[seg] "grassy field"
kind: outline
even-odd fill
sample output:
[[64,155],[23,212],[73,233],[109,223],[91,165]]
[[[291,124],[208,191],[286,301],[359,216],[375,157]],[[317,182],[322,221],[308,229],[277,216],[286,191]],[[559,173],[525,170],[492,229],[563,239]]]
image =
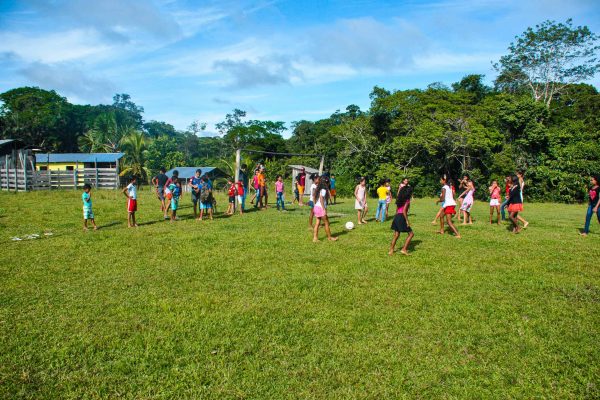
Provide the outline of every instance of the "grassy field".
[[[100,230],[86,233],[81,230],[81,192],[0,193],[0,398],[250,399],[541,398],[600,398],[600,226],[595,223],[588,238],[578,236],[586,212],[583,205],[525,204],[530,227],[520,235],[512,235],[505,226],[488,226],[486,203],[474,204],[475,225],[459,228],[464,239],[436,235],[430,222],[437,209],[433,199],[417,199],[410,210],[415,237],[410,256],[386,256],[391,236],[390,223],[371,223],[346,232],[343,223],[356,220],[351,200],[332,207],[332,230],[340,241],[313,244],[307,224],[307,209],[297,207],[284,214],[271,209],[228,218],[220,216],[213,221],[197,222],[190,218],[189,197],[182,199],[181,222],[162,222],[157,202],[146,190],[140,193],[137,230],[126,228],[125,196],[111,191],[93,191],[94,209]],[[40,234],[39,239],[12,241],[27,234]],[[371,202],[372,217],[376,201]]]

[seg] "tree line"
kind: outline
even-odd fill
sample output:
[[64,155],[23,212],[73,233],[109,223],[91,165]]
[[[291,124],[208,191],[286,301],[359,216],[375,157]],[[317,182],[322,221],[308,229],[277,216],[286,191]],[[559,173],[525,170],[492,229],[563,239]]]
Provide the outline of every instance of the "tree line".
[[[522,169],[529,184],[528,197],[534,200],[577,202],[585,199],[587,176],[600,173],[600,95],[595,87],[581,82],[594,76],[600,67],[596,56],[599,49],[597,36],[586,27],[574,27],[570,19],[563,23],[548,21],[527,30],[509,46],[508,51],[494,66],[498,73],[493,86],[486,86],[483,75],[471,74],[448,86],[438,82],[430,84],[426,89],[390,90],[376,86],[370,93],[371,107],[364,111],[354,104],[319,121],[296,121],[288,127],[281,121],[249,120],[244,110],[235,109],[216,125],[219,135],[212,137],[201,136],[207,125],[194,120],[186,130],[179,131],[165,121],[144,121],[144,109],[134,103],[128,94],[116,94],[111,105],[74,105],[55,92],[32,87],[16,88],[0,94],[0,137],[20,139],[33,148],[58,152],[104,152],[123,151],[126,155],[126,174],[136,174],[146,179],[160,167],[197,166],[216,166],[233,175],[235,149],[242,148],[281,153],[325,154],[327,167],[336,174],[340,194],[350,195],[358,176],[365,176],[372,182],[386,177],[396,181],[408,176],[415,187],[415,195],[427,196],[437,194],[439,175],[446,174],[454,178],[467,172],[480,188],[486,188],[492,179],[499,179]],[[267,155],[245,154],[247,162],[264,161],[269,175],[288,174],[287,165],[299,163],[318,166],[318,158]],[[292,136],[286,139],[282,136],[289,127]],[[477,190],[477,195],[483,198],[488,190]]]

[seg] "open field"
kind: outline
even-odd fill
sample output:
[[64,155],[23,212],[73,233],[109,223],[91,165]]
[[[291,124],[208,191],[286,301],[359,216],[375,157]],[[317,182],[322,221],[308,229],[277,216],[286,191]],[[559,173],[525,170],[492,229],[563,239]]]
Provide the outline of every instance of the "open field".
[[[280,214],[274,209],[198,223],[189,217],[192,208],[181,209],[181,222],[162,222],[158,202],[145,191],[140,192],[137,230],[126,228],[125,196],[114,191],[93,191],[94,210],[100,231],[81,231],[81,192],[0,193],[0,399],[74,398],[240,399],[435,398],[600,398],[600,227],[595,221],[589,238],[578,237],[585,218],[585,206],[526,203],[525,215],[532,225],[520,235],[512,235],[505,226],[487,225],[488,206],[480,201],[474,205],[475,226],[458,227],[464,239],[436,235],[430,222],[437,209],[433,199],[416,199],[410,209],[415,238],[411,256],[386,256],[391,236],[390,224],[371,223],[346,233],[342,224],[356,219],[350,199],[330,208],[333,232],[340,241],[313,244],[307,225],[307,207]],[[38,233],[40,239],[12,241],[10,237]],[[376,201],[372,199],[370,215],[374,214]],[[189,196],[179,203],[188,207]]]

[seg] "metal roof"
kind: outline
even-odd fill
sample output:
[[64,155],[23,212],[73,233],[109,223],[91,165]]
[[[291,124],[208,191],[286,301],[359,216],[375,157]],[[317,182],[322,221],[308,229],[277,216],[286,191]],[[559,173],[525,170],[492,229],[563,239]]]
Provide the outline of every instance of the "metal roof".
[[4,145],[5,144],[10,143],[14,141],[14,139],[1,139],[0,142],[0,146]]
[[87,163],[101,162],[99,163],[115,162],[123,157],[125,153],[49,153],[36,153],[36,163],[68,163],[72,162]]
[[171,178],[173,171],[178,170],[180,178],[190,178],[194,176],[197,169],[202,169],[202,175],[214,173],[222,173],[222,171],[215,167],[201,166],[197,167],[177,167],[169,170],[166,173],[167,176]]
[[305,169],[305,172],[310,173],[318,173],[319,171],[319,169],[317,169],[301,165],[289,165],[291,168],[299,170],[303,168]]

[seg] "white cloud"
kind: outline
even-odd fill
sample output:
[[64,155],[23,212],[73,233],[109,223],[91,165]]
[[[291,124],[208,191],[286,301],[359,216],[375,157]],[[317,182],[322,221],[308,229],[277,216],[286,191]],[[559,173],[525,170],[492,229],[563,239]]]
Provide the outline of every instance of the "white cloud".
[[94,57],[111,50],[111,46],[102,43],[100,39],[94,30],[86,29],[75,29],[60,32],[41,34],[35,36],[18,33],[4,32],[0,33],[0,52],[12,53],[24,60],[28,62],[35,62],[52,63],[83,59],[89,57]]
[[92,77],[88,75],[79,69],[73,67],[62,65],[50,65],[39,63],[33,63],[18,71],[30,81],[44,88],[55,90],[60,93],[67,96],[71,100],[77,103],[81,103],[90,102],[95,103],[104,102],[110,99],[115,90],[114,84],[107,79]]

